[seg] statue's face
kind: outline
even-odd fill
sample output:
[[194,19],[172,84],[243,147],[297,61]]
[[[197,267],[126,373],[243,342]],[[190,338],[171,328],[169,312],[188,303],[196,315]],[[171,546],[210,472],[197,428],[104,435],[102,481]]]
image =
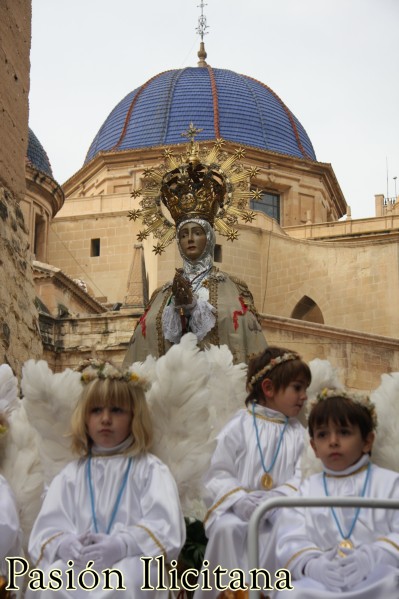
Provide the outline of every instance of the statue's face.
[[181,227],[179,234],[179,241],[182,252],[189,260],[197,260],[202,254],[205,248],[207,240],[206,234],[203,228],[199,224],[189,221]]

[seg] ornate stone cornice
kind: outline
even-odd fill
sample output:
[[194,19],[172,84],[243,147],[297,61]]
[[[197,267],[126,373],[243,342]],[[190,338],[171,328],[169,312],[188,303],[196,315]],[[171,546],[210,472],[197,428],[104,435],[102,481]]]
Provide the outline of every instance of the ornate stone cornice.
[[87,308],[90,313],[100,314],[106,312],[106,308],[99,302],[82,289],[78,284],[59,269],[51,265],[45,264],[34,260],[32,264],[34,279],[51,279],[55,285],[68,291],[82,306]]
[[[347,213],[347,204],[332,167],[330,163],[324,163],[305,158],[300,158],[271,151],[262,150],[243,144],[239,145],[245,149],[245,157],[243,163],[253,166],[258,166],[260,170],[260,176],[268,172],[273,173],[273,170],[282,168],[288,170],[291,176],[298,175],[313,175],[324,181],[324,185],[332,201],[336,212],[337,220]],[[149,164],[153,165],[160,162],[163,150],[167,147],[177,155],[185,150],[185,144],[175,144],[173,145],[115,151],[100,152],[62,185],[67,198],[78,195],[80,186],[93,178],[105,168],[109,167],[113,168],[117,167],[144,170]],[[224,148],[228,153],[233,153],[237,143],[225,140]],[[204,145],[208,147],[216,141],[212,139],[199,142],[201,149]]]
[[28,192],[30,191],[34,193],[36,198],[40,198],[46,205],[43,206],[50,215],[52,219],[62,207],[65,200],[64,192],[58,183],[48,175],[34,167],[29,161],[26,161],[25,168],[26,183]]

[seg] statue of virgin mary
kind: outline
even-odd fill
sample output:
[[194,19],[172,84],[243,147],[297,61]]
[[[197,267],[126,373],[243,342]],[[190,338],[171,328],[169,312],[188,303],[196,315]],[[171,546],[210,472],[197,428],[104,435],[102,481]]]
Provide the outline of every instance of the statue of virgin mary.
[[[151,171],[147,174],[149,190],[156,188],[155,182],[160,180],[160,197],[154,192],[154,198],[149,198],[149,192],[143,194],[142,210],[132,211],[131,218],[141,217],[149,229],[154,230],[158,221],[160,230],[157,234],[159,241],[154,250],[159,254],[175,237],[182,260],[182,268],[177,269],[174,279],[155,290],[132,336],[124,361],[125,368],[136,361],[144,361],[149,354],[157,358],[165,354],[172,345],[178,344],[184,334],[190,332],[195,334],[200,348],[227,345],[232,353],[234,363],[247,363],[251,356],[261,352],[267,345],[251,293],[245,282],[214,267],[215,229],[233,241],[239,235],[233,227],[239,215],[247,221],[253,219],[253,213],[245,208],[252,191],[248,191],[249,172],[238,168],[236,162],[243,156],[243,150],[237,149],[234,155],[226,158],[219,164],[222,141],[218,141],[208,155],[200,158],[199,146],[191,139],[187,153],[180,165],[171,153],[167,150],[165,161],[171,169],[164,172]],[[155,207],[162,203],[166,206],[175,222],[175,227]]]

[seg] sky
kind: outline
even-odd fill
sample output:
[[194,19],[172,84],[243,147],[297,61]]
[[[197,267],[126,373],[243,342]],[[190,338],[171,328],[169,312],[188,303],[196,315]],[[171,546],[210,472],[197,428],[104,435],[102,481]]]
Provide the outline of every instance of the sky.
[[[203,8],[208,28],[204,37],[208,64],[215,68],[224,68],[256,78],[271,87],[301,122],[312,141],[318,161],[331,163],[354,219],[375,215],[375,193],[393,197],[399,193],[399,156],[399,0],[208,0]],[[196,66],[200,37],[196,31],[201,10],[199,0],[32,0],[32,26],[29,124],[48,154],[55,179],[61,184],[81,168],[90,144],[106,118],[119,101],[156,74],[165,70]]]

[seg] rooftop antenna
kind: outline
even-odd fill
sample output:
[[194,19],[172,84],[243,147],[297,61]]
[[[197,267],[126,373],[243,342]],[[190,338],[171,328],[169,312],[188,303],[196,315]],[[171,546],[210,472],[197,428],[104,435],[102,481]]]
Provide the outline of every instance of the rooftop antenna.
[[200,5],[196,5],[201,8],[201,14],[198,20],[198,25],[195,31],[201,36],[200,49],[198,52],[199,62],[197,63],[199,67],[206,67],[207,65],[205,60],[207,56],[205,49],[203,38],[209,32],[205,31],[209,28],[206,21],[206,17],[204,14],[204,6],[208,6],[201,0]]
[[386,194],[387,201],[388,203],[389,195],[389,186],[388,169],[388,157],[386,157],[386,172],[387,190],[387,196]]

